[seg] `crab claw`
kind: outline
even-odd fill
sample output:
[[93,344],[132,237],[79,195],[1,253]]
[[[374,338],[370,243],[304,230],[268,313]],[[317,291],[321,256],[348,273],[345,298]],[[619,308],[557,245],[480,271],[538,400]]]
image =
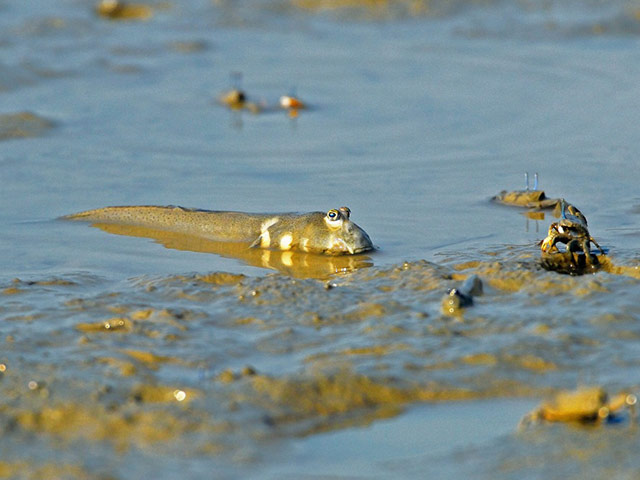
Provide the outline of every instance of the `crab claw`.
[[543,241],[541,245],[541,251],[545,253],[549,253],[554,248],[553,241],[553,237],[551,236],[547,236]]

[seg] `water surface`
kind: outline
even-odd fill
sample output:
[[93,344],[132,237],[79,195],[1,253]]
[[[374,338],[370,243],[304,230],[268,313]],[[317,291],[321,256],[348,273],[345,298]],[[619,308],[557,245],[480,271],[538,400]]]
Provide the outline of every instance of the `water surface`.
[[[621,426],[587,429],[555,426],[517,434],[517,420],[548,394],[584,383],[601,385],[612,392],[638,389],[638,253],[640,197],[637,192],[640,108],[639,8],[635,2],[432,3],[384,2],[381,8],[327,9],[333,2],[253,2],[249,7],[230,2],[151,3],[155,13],[146,21],[109,21],[94,15],[92,2],[70,0],[54,3],[9,1],[0,5],[0,115],[14,123],[0,134],[0,246],[0,332],[3,339],[0,419],[4,433],[0,457],[8,477],[42,477],[47,468],[71,478],[201,477],[215,471],[223,478],[244,474],[264,478],[308,475],[413,478],[428,465],[435,479],[474,473],[478,478],[577,476],[586,471],[622,477],[636,468],[637,435]],[[312,280],[283,267],[287,260],[264,263],[196,248],[169,248],[150,238],[109,234],[85,225],[58,221],[58,216],[101,206],[150,204],[261,212],[326,210],[345,205],[378,247],[361,269]],[[538,268],[538,245],[552,219],[529,220],[518,210],[489,202],[502,189],[523,188],[524,171],[537,172],[547,195],[566,197],[587,215],[591,233],[608,251],[613,268],[575,279]],[[234,86],[242,73],[241,87],[257,102],[275,105],[280,95],[295,93],[311,106],[294,117],[275,109],[256,114],[230,111],[217,102],[218,95]],[[443,316],[440,305],[443,293],[474,272],[485,281],[485,293],[461,320]],[[421,453],[402,442],[436,427],[451,434],[425,437]],[[561,454],[569,441],[583,454]]]

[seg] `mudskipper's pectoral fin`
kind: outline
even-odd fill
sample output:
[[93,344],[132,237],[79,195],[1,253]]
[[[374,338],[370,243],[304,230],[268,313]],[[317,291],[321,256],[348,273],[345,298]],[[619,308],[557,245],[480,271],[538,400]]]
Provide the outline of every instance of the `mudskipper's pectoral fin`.
[[264,237],[264,234],[261,234],[250,244],[249,248],[260,248],[262,245]]
[[272,223],[262,227],[260,235],[251,243],[250,248],[267,248],[271,247],[273,239],[277,237],[278,231],[271,227],[277,222],[272,220]]

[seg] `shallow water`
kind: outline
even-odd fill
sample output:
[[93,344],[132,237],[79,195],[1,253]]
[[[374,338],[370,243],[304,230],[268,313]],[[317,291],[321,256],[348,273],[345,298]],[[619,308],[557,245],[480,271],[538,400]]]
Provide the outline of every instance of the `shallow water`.
[[[230,2],[151,3],[154,15],[147,21],[109,21],[94,15],[92,2],[69,0],[61,2],[6,2],[0,5],[0,223],[3,254],[0,264],[0,361],[7,369],[0,375],[1,477],[138,478],[142,476],[199,478],[215,470],[220,477],[297,478],[304,476],[411,478],[429,471],[434,479],[472,473],[481,478],[597,475],[624,479],[637,469],[637,433],[623,425],[591,429],[557,426],[516,433],[517,420],[548,394],[584,383],[602,385],[612,392],[638,389],[638,239],[640,235],[639,142],[640,4],[625,2],[430,3],[427,9],[402,1],[371,8],[325,9],[331,2],[252,2],[251,8]],[[62,215],[104,205],[152,204],[262,212],[328,210],[345,204],[380,249],[365,258],[330,260],[268,254],[268,260],[211,250],[207,245],[111,234],[88,226],[55,220]],[[541,187],[552,197],[564,196],[586,213],[592,235],[610,252],[604,272],[574,278],[539,269],[537,242],[544,237],[552,216],[530,220],[519,210],[488,201],[502,189],[522,189],[524,171],[539,173]],[[234,71],[252,100],[275,105],[280,95],[294,92],[312,107],[293,118],[282,111],[232,112],[216,102],[218,95],[234,86]],[[459,319],[441,314],[442,295],[473,272],[483,280],[486,293]],[[415,431],[436,429],[446,434],[421,438]]]

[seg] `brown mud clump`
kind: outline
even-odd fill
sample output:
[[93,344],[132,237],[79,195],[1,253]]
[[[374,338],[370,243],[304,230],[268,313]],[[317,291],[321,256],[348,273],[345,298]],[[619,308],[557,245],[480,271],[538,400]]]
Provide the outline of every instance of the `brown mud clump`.
[[338,14],[345,15],[354,16],[358,18],[375,19],[387,19],[397,17],[411,17],[427,15],[436,13],[431,1],[425,0],[397,0],[393,1],[387,0],[292,0],[293,6],[299,9],[314,12],[325,12],[330,11]]
[[256,404],[267,409],[271,424],[303,429],[299,434],[303,435],[355,425],[367,424],[376,419],[385,418],[397,415],[408,404],[418,402],[458,401],[474,398],[479,394],[466,389],[437,384],[418,384],[397,379],[377,379],[345,369],[332,374],[316,374],[301,376],[277,378],[264,375],[253,375],[250,380],[253,392],[244,394],[247,402]]
[[19,112],[8,114],[0,114],[0,141],[19,138],[23,138],[36,137],[41,135],[46,131],[54,127],[54,122],[29,112]]
[[97,14],[102,17],[112,20],[146,20],[152,17],[153,12],[150,6],[142,4],[131,4],[119,1],[120,0],[101,0],[95,8]]

